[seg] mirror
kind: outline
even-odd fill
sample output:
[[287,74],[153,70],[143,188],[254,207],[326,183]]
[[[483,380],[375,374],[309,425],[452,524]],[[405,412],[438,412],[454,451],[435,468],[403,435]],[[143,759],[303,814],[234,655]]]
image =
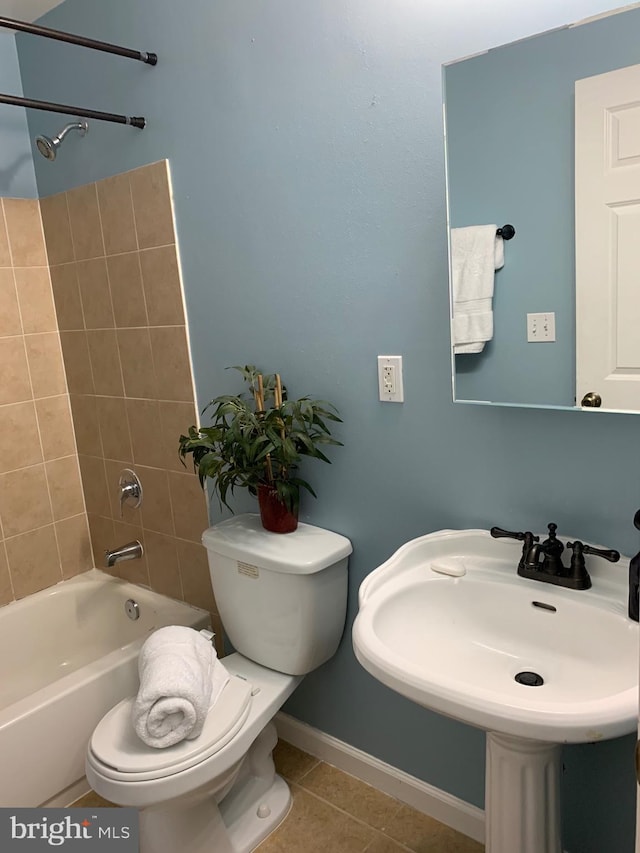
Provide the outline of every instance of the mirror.
[[[492,333],[478,352],[452,352],[454,397],[457,401],[557,408],[576,408],[576,374],[599,328],[608,325],[606,316],[590,317],[587,344],[579,343],[576,357],[576,336],[584,335],[576,316],[576,300],[590,264],[576,254],[576,189],[581,200],[582,183],[576,175],[575,126],[576,82],[639,63],[640,9],[636,5],[597,19],[558,29],[446,65],[443,69],[449,229],[451,247],[466,234],[453,229],[490,224],[501,227],[508,223],[516,229],[512,240],[501,242],[505,264],[493,274]],[[636,150],[630,140],[640,140],[640,92],[637,88],[636,103],[627,104],[610,118],[620,158],[640,171],[640,141]],[[628,270],[624,301],[618,293],[617,311],[635,323],[636,355],[640,356],[640,294],[635,279],[640,265],[626,255],[618,265]],[[639,246],[640,204],[625,203],[625,228],[613,226],[614,238],[628,232]],[[602,392],[602,408],[619,411],[639,411],[640,403],[610,403]],[[452,334],[455,330],[456,302],[451,283]],[[551,336],[550,319],[555,320],[555,341],[539,340]],[[618,373],[632,369],[621,355]],[[578,208],[578,229],[583,229],[582,201]],[[539,338],[534,343],[527,340],[528,330]],[[594,243],[593,230],[586,244]],[[578,387],[580,409],[583,394]]]

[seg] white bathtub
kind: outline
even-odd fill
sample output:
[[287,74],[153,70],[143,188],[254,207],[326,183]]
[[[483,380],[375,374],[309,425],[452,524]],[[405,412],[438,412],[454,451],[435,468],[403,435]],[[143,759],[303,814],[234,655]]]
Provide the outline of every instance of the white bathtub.
[[[145,637],[154,629],[175,623],[201,629],[209,626],[209,613],[94,570],[0,608],[0,807],[67,805],[88,789],[84,774],[84,760],[88,740],[97,722],[109,708],[138,689],[137,656]],[[130,598],[138,602],[140,615],[134,622],[125,613],[125,602]]]

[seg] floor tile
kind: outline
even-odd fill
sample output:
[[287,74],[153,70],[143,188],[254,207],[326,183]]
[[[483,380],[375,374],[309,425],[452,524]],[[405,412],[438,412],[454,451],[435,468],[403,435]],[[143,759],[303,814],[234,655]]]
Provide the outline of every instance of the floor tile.
[[382,834],[378,834],[377,836],[365,850],[364,853],[406,853],[410,849]]
[[326,853],[330,851],[337,853],[363,853],[375,836],[374,830],[357,821],[295,785],[292,785],[293,803],[290,813],[278,829],[273,833],[256,849],[256,853]]
[[309,771],[320,763],[318,759],[295,747],[283,740],[279,740],[274,750],[273,755],[276,771],[287,780],[292,782],[296,782]]
[[325,763],[320,763],[300,780],[301,786],[344,811],[369,825],[382,830],[398,812],[402,805],[399,801],[381,792],[360,780]]
[[72,803],[69,807],[74,808],[89,808],[112,807],[117,808],[117,805],[103,798],[94,791],[91,791]]
[[385,830],[385,834],[404,845],[416,853],[483,853],[484,849],[483,845],[457,832],[443,824],[407,806],[403,806],[391,820]]

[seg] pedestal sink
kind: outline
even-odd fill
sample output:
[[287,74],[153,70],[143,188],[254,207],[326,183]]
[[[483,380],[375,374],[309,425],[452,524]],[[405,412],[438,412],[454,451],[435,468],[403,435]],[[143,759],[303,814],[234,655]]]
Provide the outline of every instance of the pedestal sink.
[[366,670],[387,686],[423,706],[487,731],[487,759],[485,804],[487,853],[561,853],[559,795],[560,745],[613,738],[635,731],[638,723],[638,625],[627,617],[628,558],[614,565],[586,557],[593,588],[577,591],[518,577],[516,569],[521,556],[520,543],[506,539],[495,540],[484,530],[444,530],[410,541],[365,579],[359,591],[359,612],[353,627],[354,654]]

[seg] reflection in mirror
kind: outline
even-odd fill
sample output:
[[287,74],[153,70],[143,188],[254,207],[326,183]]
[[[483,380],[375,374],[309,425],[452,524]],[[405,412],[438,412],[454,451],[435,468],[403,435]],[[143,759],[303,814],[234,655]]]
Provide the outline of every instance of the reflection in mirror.
[[[592,89],[602,90],[602,83],[584,80],[609,72],[639,63],[640,9],[629,7],[604,17],[555,30],[447,65],[444,74],[448,200],[452,261],[452,318],[456,313],[453,274],[461,256],[452,257],[456,243],[468,244],[468,229],[481,234],[480,226],[514,225],[516,234],[508,243],[497,239],[496,258],[503,251],[505,264],[491,273],[493,297],[481,310],[491,312],[491,333],[479,350],[452,352],[455,400],[566,408],[596,406],[599,395],[603,409],[640,411],[640,394],[627,403],[610,392],[626,376],[630,386],[640,388],[640,344],[640,292],[636,284],[640,261],[640,156],[640,109],[630,97],[601,101],[594,109]],[[594,143],[600,144],[600,164],[607,158],[604,170],[630,189],[625,198],[604,198],[610,190],[592,181]],[[605,363],[599,379],[582,374],[598,350]],[[590,295],[582,299],[581,290],[598,282],[595,316]],[[581,101],[591,113],[591,127],[579,120]],[[452,334],[455,345],[456,323],[452,319]],[[634,100],[640,104],[640,83]]]

